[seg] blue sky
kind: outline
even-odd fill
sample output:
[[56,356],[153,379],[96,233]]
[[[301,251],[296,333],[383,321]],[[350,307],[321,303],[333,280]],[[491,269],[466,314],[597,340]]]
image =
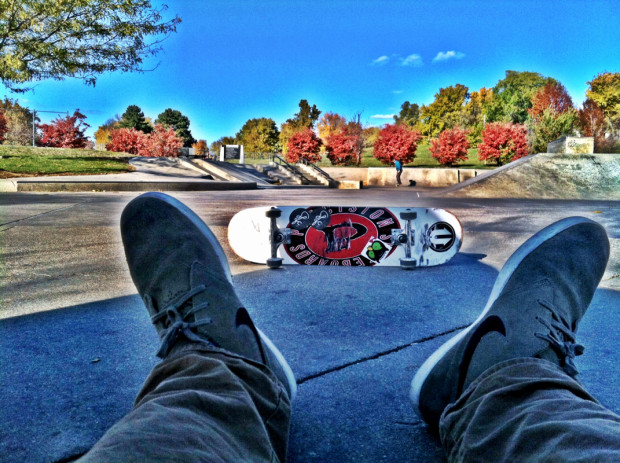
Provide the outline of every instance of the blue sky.
[[[616,0],[458,0],[454,1],[336,0],[169,0],[167,16],[178,15],[182,20],[177,32],[163,42],[163,52],[145,63],[145,68],[157,68],[145,73],[117,73],[100,76],[94,88],[73,79],[38,82],[34,91],[23,95],[4,94],[35,110],[70,111],[80,107],[92,127],[87,133],[92,136],[97,126],[116,114],[121,115],[128,105],[136,104],[152,119],[167,108],[177,109],[190,118],[193,136],[212,142],[223,136],[234,135],[249,118],[270,117],[280,124],[297,112],[299,99],[306,99],[324,112],[335,112],[349,118],[360,111],[366,125],[381,125],[389,121],[405,100],[421,105],[431,103],[440,88],[460,83],[472,90],[494,86],[508,70],[535,71],[563,82],[578,107],[584,101],[587,82],[603,71],[620,72],[620,3]],[[44,122],[53,118],[54,114],[40,114]]]

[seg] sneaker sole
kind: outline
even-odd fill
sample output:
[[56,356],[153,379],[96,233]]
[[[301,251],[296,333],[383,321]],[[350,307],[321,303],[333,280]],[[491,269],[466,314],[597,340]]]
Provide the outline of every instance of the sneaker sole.
[[484,309],[476,320],[468,327],[447,341],[424,362],[415,375],[411,383],[409,397],[416,412],[421,416],[419,405],[420,391],[426,379],[431,371],[447,352],[462,339],[485,317],[490,308],[503,290],[510,277],[523,260],[528,255],[543,243],[570,227],[580,224],[598,224],[586,218],[580,217],[570,217],[557,222],[538,232],[518,248],[505,264],[499,274],[493,287],[488,301]]
[[[157,192],[149,192],[138,197],[141,198],[150,198],[164,202],[180,211],[207,239],[211,245],[223,267],[227,279],[232,284],[232,276],[226,255],[218,240],[210,229],[198,215],[183,203],[176,199],[168,195]],[[288,388],[291,392],[291,403],[296,396],[297,386],[296,381],[292,370],[281,353],[273,343],[261,330],[257,328],[261,340],[280,364],[288,382]]]

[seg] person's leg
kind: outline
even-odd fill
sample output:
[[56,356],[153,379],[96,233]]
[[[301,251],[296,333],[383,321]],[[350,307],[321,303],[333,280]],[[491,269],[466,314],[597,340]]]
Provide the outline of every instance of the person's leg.
[[602,462],[620,461],[620,417],[599,404],[581,385],[555,364],[538,358],[520,358],[506,361],[490,368],[472,383],[457,401],[447,406],[440,420],[439,431],[441,440],[450,461],[482,461],[487,462],[546,461],[569,462],[573,461]]
[[402,182],[401,181],[402,170],[398,170],[397,172],[396,179],[397,186],[400,186]]
[[[538,233],[520,247],[507,262],[498,277],[486,307],[474,323],[440,347],[419,369],[412,382],[410,397],[416,410],[441,437],[448,454],[455,461],[508,461],[539,460],[536,452],[545,450],[544,456],[561,462],[570,457],[583,458],[588,452],[588,441],[594,447],[605,442],[608,448],[617,449],[620,438],[620,423],[615,415],[601,407],[572,377],[578,373],[572,359],[583,352],[583,347],[575,342],[577,326],[588,306],[604,272],[609,254],[609,244],[604,228],[585,218],[569,218],[556,223]],[[590,439],[567,439],[573,423],[577,434],[585,435],[598,429],[596,419],[601,420],[601,432]],[[494,452],[493,456],[477,453],[481,450]],[[531,440],[532,435],[541,441],[535,445]]]
[[290,368],[275,346],[253,323],[236,295],[225,255],[211,231],[190,209],[168,195],[149,193],[130,201],[121,218],[121,229],[127,260],[133,280],[162,339],[158,355],[164,359],[151,373],[137,399],[133,410],[107,432],[82,460],[89,461],[285,461],[291,404],[296,391],[296,384]]

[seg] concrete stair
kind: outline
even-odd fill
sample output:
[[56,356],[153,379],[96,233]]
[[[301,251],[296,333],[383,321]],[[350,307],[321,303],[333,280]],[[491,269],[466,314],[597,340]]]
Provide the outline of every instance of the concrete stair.
[[330,180],[314,169],[310,166],[304,164],[298,163],[300,164],[296,164],[296,168],[300,170],[307,177],[317,184],[326,186],[330,186]]

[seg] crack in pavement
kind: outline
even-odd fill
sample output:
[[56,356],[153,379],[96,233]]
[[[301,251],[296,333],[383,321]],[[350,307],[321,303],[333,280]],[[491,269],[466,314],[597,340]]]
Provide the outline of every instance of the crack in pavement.
[[69,209],[83,203],[75,203],[75,204],[52,210],[26,217],[0,224],[0,232],[6,231],[14,227],[21,222],[29,220],[38,217],[48,214],[64,210]]
[[403,345],[381,352],[350,362],[313,374],[304,377],[297,380],[297,384],[300,385],[310,380],[318,378],[334,372],[340,371],[349,367],[377,359],[390,354],[395,353],[412,346],[418,344],[432,340],[445,335],[450,334],[463,329],[469,326],[469,324],[465,324],[437,334],[425,337]]

